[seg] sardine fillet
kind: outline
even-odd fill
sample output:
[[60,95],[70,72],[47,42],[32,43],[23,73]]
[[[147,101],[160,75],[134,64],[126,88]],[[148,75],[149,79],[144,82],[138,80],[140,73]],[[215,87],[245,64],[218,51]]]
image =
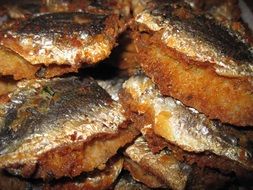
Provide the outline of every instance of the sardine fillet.
[[[210,120],[204,115],[191,108],[184,106],[181,102],[170,97],[162,96],[155,84],[147,77],[142,75],[138,75],[132,77],[124,83],[120,97],[122,104],[126,111],[127,116],[135,123],[137,123],[137,127],[144,135],[148,134],[151,141],[149,142],[157,143],[158,151],[169,145],[163,142],[165,140],[172,145],[172,150],[175,149],[175,155],[183,154],[182,158],[190,161],[199,160],[203,165],[201,166],[209,166],[223,169],[222,162],[229,162],[233,167],[227,169],[234,171],[241,170],[237,168],[243,168],[252,172],[252,150],[248,145],[251,141],[251,137],[244,134],[252,133],[249,131],[241,131],[236,129],[231,126],[227,126],[217,122]],[[206,161],[207,160],[211,160],[216,158],[221,160],[218,163]],[[154,135],[148,133],[149,130],[160,138],[153,138]],[[225,164],[225,168],[229,165]]]
[[190,64],[183,60],[177,59],[175,51],[169,49],[162,44],[156,43],[157,39],[155,38],[148,38],[144,37],[139,39],[136,41],[139,52],[139,58],[141,66],[147,75],[151,77],[156,84],[157,84],[163,95],[168,95],[180,100],[186,105],[194,108],[208,116],[211,119],[218,119],[225,123],[233,124],[239,126],[253,126],[253,88],[251,80],[240,78],[230,78],[217,75],[213,70],[202,65],[198,66]]
[[110,95],[103,89],[93,79],[81,79],[74,76],[69,78],[57,78],[49,80],[39,80],[22,82],[18,84],[19,87],[11,94],[7,102],[1,102],[0,109],[0,168],[8,169],[12,173],[26,177],[41,178],[59,178],[63,176],[76,176],[83,172],[91,171],[98,167],[102,168],[109,158],[115,154],[119,148],[132,141],[139,132],[131,126],[127,126],[121,105],[111,99]]

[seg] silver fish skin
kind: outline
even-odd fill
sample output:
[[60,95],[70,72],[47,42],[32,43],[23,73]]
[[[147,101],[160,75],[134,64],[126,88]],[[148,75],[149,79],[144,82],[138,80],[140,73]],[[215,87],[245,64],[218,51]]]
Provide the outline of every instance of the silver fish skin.
[[151,0],[138,0],[133,3],[139,5],[140,10],[136,12],[135,20],[137,24],[145,25],[150,30],[156,32],[162,31],[161,42],[181,53],[185,55],[190,59],[202,62],[206,62],[213,66],[217,74],[224,76],[243,77],[253,77],[253,50],[252,43],[237,32],[226,26],[221,24],[210,15],[206,14],[195,13],[189,4],[180,1],[168,0],[170,1],[161,0],[157,1]]
[[125,77],[117,77],[112,79],[106,80],[96,80],[99,85],[109,93],[113,100],[118,101],[119,99],[119,94],[118,94],[119,92],[122,88],[123,83],[128,79]]
[[132,160],[134,161],[141,166],[144,166],[145,168],[149,168],[149,172],[160,179],[167,185],[171,188],[177,190],[181,190],[185,189],[186,184],[191,168],[189,165],[180,162],[180,161],[176,160],[172,153],[167,150],[163,150],[158,154],[153,154],[149,148],[147,143],[144,139],[143,137],[140,137],[136,139],[134,143],[125,150],[125,154]]
[[10,102],[0,104],[0,168],[4,168],[16,164],[35,164],[40,155],[58,147],[71,145],[75,143],[81,142],[85,143],[98,135],[116,135],[118,132],[118,126],[126,120],[122,113],[122,106],[118,103],[112,100],[109,94],[96,83],[95,80],[89,78],[83,79],[74,77],[68,78],[57,78],[50,80],[37,80],[22,82],[18,83],[18,89],[13,92],[10,96]]
[[[186,151],[198,153],[203,152],[208,152],[225,157],[238,163],[244,167],[251,170],[253,169],[252,154],[250,149],[239,144],[240,135],[244,135],[239,130],[233,129],[237,132],[229,133],[225,131],[231,131],[229,126],[209,120],[205,115],[200,113],[195,109],[184,106],[181,102],[170,97],[161,96],[160,92],[152,81],[147,77],[143,75],[139,75],[131,77],[131,78],[123,84],[123,90],[131,95],[134,104],[138,106],[140,110],[134,110],[141,114],[145,114],[149,109],[153,114],[154,123],[151,124],[155,134],[164,138],[171,143],[176,145]],[[246,140],[250,142],[250,139]]]

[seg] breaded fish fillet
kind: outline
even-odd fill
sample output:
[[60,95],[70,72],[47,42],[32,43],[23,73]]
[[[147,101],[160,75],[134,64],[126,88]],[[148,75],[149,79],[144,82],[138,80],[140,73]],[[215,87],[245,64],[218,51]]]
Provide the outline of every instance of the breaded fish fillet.
[[252,46],[244,40],[241,39],[239,33],[235,32],[216,22],[215,20],[204,15],[196,15],[189,7],[176,4],[170,4],[163,1],[159,5],[154,3],[153,7],[137,15],[135,19],[139,28],[135,38],[137,49],[139,53],[139,61],[146,74],[151,77],[160,89],[163,95],[168,95],[180,100],[186,105],[193,107],[206,115],[212,119],[218,119],[223,122],[241,126],[249,126],[253,125],[253,98],[252,67],[253,55],[251,50]]
[[19,88],[12,93],[8,101],[0,104],[0,168],[3,168],[14,174],[26,177],[49,179],[65,176],[73,177],[78,175],[83,172],[87,172],[92,171],[96,168],[102,168],[109,158],[115,154],[119,148],[132,141],[138,133],[134,128],[126,125],[121,105],[111,99],[108,93],[104,90],[92,79],[81,79],[74,77],[68,78],[57,78],[50,80],[39,80],[23,82],[19,83]]
[[[132,77],[123,84],[123,94],[121,95],[121,99],[126,110],[143,116],[146,123],[139,122],[140,125],[150,127],[154,132],[157,135],[164,138],[168,142],[181,148],[175,151],[180,153],[180,149],[182,149],[187,152],[195,153],[195,159],[202,157],[200,153],[204,153],[203,155],[208,161],[208,156],[213,154],[219,156],[221,161],[224,157],[224,160],[234,166],[230,170],[236,169],[236,162],[241,167],[249,171],[253,170],[252,149],[250,146],[252,131],[242,131],[234,129],[230,126],[228,126],[210,120],[204,115],[195,110],[195,109],[184,106],[181,102],[170,97],[163,97],[159,91],[148,77],[141,75]],[[213,167],[219,168],[223,166],[218,166],[219,162],[218,161],[216,167],[214,162]],[[165,147],[167,145],[163,145],[161,148]],[[203,164],[208,164],[211,166],[208,162]]]
[[[178,161],[171,150],[166,148],[157,153],[152,153],[148,146],[149,146],[143,137],[139,137],[134,144],[130,146],[126,149],[126,154],[132,159],[126,158],[124,163],[124,167],[128,170],[135,180],[139,181],[152,188],[161,188],[182,189],[218,189],[225,188],[227,183],[233,183],[233,177],[224,175],[214,170],[211,170],[207,168],[200,168],[195,165],[188,165],[182,161]],[[180,170],[177,170],[179,165],[182,167],[182,172],[187,176],[180,178],[176,177],[180,172]],[[176,186],[172,186],[166,181],[173,178],[175,177],[174,181],[176,181]],[[168,173],[165,172],[167,169]],[[167,187],[164,185],[167,184]]]
[[85,189],[94,190],[99,190],[108,189],[114,182],[120,173],[123,165],[123,159],[119,159],[112,161],[107,164],[105,169],[101,171],[97,170],[87,174],[83,174],[74,178],[70,179],[71,178],[66,178],[54,181],[50,183],[46,182],[38,181],[29,181],[9,175],[5,172],[0,172],[0,189],[2,190],[6,189],[15,190],[27,190],[25,189],[34,190],[81,190]]
[[[127,17],[122,12],[125,5],[122,1],[118,1],[110,1],[92,2],[88,1],[84,3],[77,1],[71,2],[65,11],[60,10],[42,9],[47,5],[39,5],[38,9],[29,12],[29,6],[27,7],[29,14],[24,14],[23,18],[9,19],[1,26],[0,35],[0,44],[20,55],[25,60],[25,67],[32,72],[19,72],[17,67],[13,66],[16,70],[11,70],[6,66],[12,63],[2,63],[3,67],[0,68],[0,73],[12,75],[19,73],[18,79],[23,78],[47,77],[47,78],[69,72],[76,72],[82,65],[94,64],[105,59],[110,55],[112,48],[116,46],[116,38],[125,28],[126,21]],[[16,4],[19,8],[22,5]],[[50,66],[55,68],[51,69]],[[53,70],[51,72],[47,70]],[[107,7],[113,5],[109,8]]]
[[230,76],[253,76],[253,58],[252,47],[250,43],[235,31],[223,26],[207,15],[196,12],[185,3],[181,1],[163,1],[165,0],[155,1],[150,0],[145,6],[145,10],[137,15],[135,19],[137,23],[147,27],[147,29],[156,32],[161,31],[161,41],[169,47],[181,53],[190,60],[202,62],[214,68],[215,72],[221,75]]

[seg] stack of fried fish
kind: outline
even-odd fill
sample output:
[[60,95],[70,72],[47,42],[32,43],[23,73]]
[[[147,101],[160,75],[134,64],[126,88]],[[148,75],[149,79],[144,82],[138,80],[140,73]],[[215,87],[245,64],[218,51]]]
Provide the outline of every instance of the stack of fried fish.
[[36,0],[14,1],[1,2],[0,11],[0,173],[0,190],[11,189],[17,190],[34,189],[83,189],[93,190],[108,189],[122,190],[133,189],[171,189],[175,190],[194,189],[227,189],[250,188],[253,184],[253,104],[253,38],[250,30],[242,19],[238,0],[211,1],[195,0]]

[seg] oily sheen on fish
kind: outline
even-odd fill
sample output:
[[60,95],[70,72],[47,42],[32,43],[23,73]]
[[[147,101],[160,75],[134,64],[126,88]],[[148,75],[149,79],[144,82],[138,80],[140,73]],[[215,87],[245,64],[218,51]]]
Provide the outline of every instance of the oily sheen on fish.
[[122,109],[121,105],[111,99],[108,93],[104,90],[92,79],[81,79],[74,77],[68,78],[57,78],[50,80],[39,80],[23,82],[19,83],[19,88],[10,95],[10,100],[1,104],[0,134],[1,138],[0,145],[0,168],[8,169],[9,172],[26,177],[41,178],[58,178],[64,176],[76,176],[83,172],[91,171],[98,167],[103,167],[107,160],[114,155],[119,148],[132,140],[139,133],[130,126],[129,128],[124,125],[125,118],[122,113]]
[[[127,3],[119,1],[96,1],[92,2],[88,1],[84,3],[77,1],[71,2],[66,2],[65,9],[50,8],[54,3],[48,0],[48,5],[43,4],[42,2],[38,3],[39,8],[29,12],[30,6],[26,6],[25,2],[18,2],[1,6],[6,7],[16,7],[16,9],[22,9],[24,13],[28,10],[29,14],[25,14],[21,17],[9,19],[1,26],[0,35],[0,44],[21,56],[25,60],[23,64],[27,69],[22,73],[18,71],[19,67],[14,64],[12,71],[6,66],[11,64],[6,62],[1,63],[0,73],[4,74],[13,75],[17,79],[28,78],[44,77],[48,78],[70,72],[77,72],[82,65],[95,64],[110,56],[111,51],[116,45],[116,38],[125,28],[126,21],[128,16],[125,10]],[[111,5],[111,9],[107,7]],[[10,17],[13,14],[9,13]],[[20,73],[17,77],[17,73]]]
[[[247,138],[246,142],[250,142],[251,136],[245,136],[244,132],[234,129],[230,126],[226,126],[208,119],[205,115],[200,113],[194,109],[184,106],[181,102],[170,97],[163,97],[153,82],[147,76],[141,75],[132,77],[124,83],[123,88],[125,93],[122,97],[122,101],[128,101],[127,96],[131,96],[129,106],[130,111],[146,116],[150,126],[156,135],[162,137],[172,144],[177,146],[186,151],[195,153],[210,152],[218,156],[224,157],[228,159],[236,162],[248,170],[252,170],[252,149],[247,144],[249,143],[243,143]],[[251,134],[249,130],[246,134]]]
[[[188,106],[193,107],[207,116],[212,119],[218,119],[225,123],[232,124],[238,126],[253,126],[253,119],[252,72],[252,63],[253,59],[251,38],[242,32],[233,29],[231,26],[237,23],[224,24],[216,19],[207,12],[197,11],[182,1],[164,1],[136,1],[144,7],[144,11],[136,11],[139,13],[135,17],[137,28],[134,36],[139,63],[146,74],[157,84],[163,95],[171,96],[181,101]],[[242,27],[238,26],[243,32],[247,29]]]

